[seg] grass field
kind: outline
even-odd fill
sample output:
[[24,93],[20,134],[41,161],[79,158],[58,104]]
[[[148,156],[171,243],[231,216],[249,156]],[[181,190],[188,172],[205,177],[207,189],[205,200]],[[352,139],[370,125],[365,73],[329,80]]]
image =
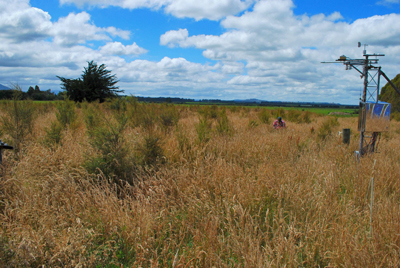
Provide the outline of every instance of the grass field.
[[[260,109],[262,108],[272,110],[277,110],[282,109],[288,111],[308,111],[316,114],[329,115],[329,113],[335,112],[346,113],[351,114],[347,116],[354,116],[354,117],[358,116],[358,109],[338,108],[328,108],[306,107],[287,107],[267,106],[245,106],[249,108]],[[220,104],[221,107],[224,107],[231,108],[236,106]],[[187,106],[200,105],[197,103],[188,103]],[[340,115],[340,117],[346,117],[346,115]],[[203,105],[206,106],[213,106],[211,105]]]
[[[347,113],[351,115],[349,116],[358,116],[358,110],[353,109],[339,108],[315,108],[309,107],[311,108],[303,107],[287,107],[283,108],[280,108],[288,111],[292,110],[299,111],[308,111],[313,113],[318,114],[328,115],[329,113],[336,112]],[[265,107],[268,109],[273,109],[271,110],[278,109],[275,107]]]
[[[0,103],[0,138],[17,149],[4,151],[0,185],[0,267],[398,267],[400,263],[400,215],[399,167],[400,123],[392,120],[389,132],[382,133],[377,152],[356,161],[354,154],[358,147],[357,117],[340,118],[303,111],[238,107],[206,107],[142,104],[131,99],[98,104],[64,102],[42,106],[29,102]],[[287,122],[287,129],[276,130],[270,125],[278,114]],[[339,131],[344,128],[351,128],[350,145],[343,144]],[[373,178],[373,207],[371,211],[371,178]]]

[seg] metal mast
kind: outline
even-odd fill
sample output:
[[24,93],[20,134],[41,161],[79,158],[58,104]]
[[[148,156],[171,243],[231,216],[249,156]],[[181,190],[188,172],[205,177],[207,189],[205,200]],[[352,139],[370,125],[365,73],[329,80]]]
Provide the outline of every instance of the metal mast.
[[[368,101],[373,101],[377,103],[379,94],[380,84],[381,67],[377,67],[373,65],[378,63],[379,59],[377,57],[385,55],[383,54],[366,54],[365,48],[363,52],[365,59],[351,59],[345,56],[341,56],[337,61],[341,61],[346,66],[346,70],[350,70],[353,68],[361,74],[361,78],[364,78],[364,86],[362,96],[360,100],[360,111],[362,108],[364,103]],[[362,126],[364,125],[361,123],[360,136],[359,149],[359,153],[361,156],[366,153],[364,149],[365,145],[365,130]],[[362,71],[358,70],[361,65],[362,67]],[[358,46],[361,46],[360,42]],[[376,57],[372,59],[370,57]],[[372,135],[377,135],[373,133]],[[374,147],[374,144],[371,145]]]
[[[343,55],[335,62],[321,62],[324,63],[333,63],[342,62],[346,66],[346,70],[350,70],[354,68],[360,74],[364,84],[362,96],[360,99],[360,108],[359,127],[360,135],[359,152],[360,157],[369,152],[374,152],[375,148],[375,142],[379,132],[372,132],[371,136],[371,140],[368,145],[365,141],[366,136],[365,123],[366,118],[363,115],[363,111],[367,102],[373,102],[378,103],[379,92],[380,88],[380,79],[381,75],[385,78],[394,89],[400,94],[399,90],[390,80],[382,70],[380,66],[373,66],[379,62],[378,57],[385,56],[384,54],[367,54],[366,49],[367,44],[364,44],[364,48],[363,53],[364,59],[352,59]],[[361,47],[361,43],[358,41],[358,47]],[[360,70],[362,65],[362,71]]]

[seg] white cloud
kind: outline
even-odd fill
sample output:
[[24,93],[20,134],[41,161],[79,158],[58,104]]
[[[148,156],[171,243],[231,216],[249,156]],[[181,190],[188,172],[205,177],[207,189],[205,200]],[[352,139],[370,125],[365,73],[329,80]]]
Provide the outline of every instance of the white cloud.
[[100,28],[91,23],[90,22],[90,16],[87,12],[82,12],[77,14],[71,13],[67,17],[61,18],[54,24],[51,31],[54,38],[55,43],[68,46],[79,44],[83,44],[89,40],[111,40],[110,34],[112,37],[119,36],[125,39],[129,38],[129,32],[116,29],[116,27]]
[[82,8],[86,5],[91,6],[96,6],[104,8],[111,6],[116,6],[129,9],[144,8],[159,9],[163,6],[169,3],[172,0],[60,0],[60,5],[69,4],[73,4],[77,6]]
[[131,45],[124,46],[122,43],[118,42],[109,42],[104,46],[100,48],[101,53],[105,55],[115,55],[119,56],[128,55],[128,56],[144,54],[148,51],[143,48],[139,47],[135,42]]
[[0,1],[0,83],[17,82],[27,86],[43,83],[40,88],[59,88],[60,83],[56,75],[74,78],[79,76],[87,62],[92,60],[106,64],[120,80],[119,86],[128,93],[149,96],[173,96],[179,92],[179,97],[210,98],[256,98],[273,100],[318,101],[357,102],[362,82],[356,72],[345,72],[343,65],[321,65],[320,61],[332,61],[343,54],[353,58],[361,57],[362,48],[357,48],[357,41],[368,44],[368,52],[384,53],[388,56],[381,59],[385,71],[391,78],[398,73],[400,53],[400,15],[395,13],[355,20],[351,24],[345,21],[338,11],[329,15],[319,14],[312,16],[304,15],[298,16],[293,13],[294,6],[291,0],[251,0],[247,1],[231,0],[212,1],[174,0],[103,0],[62,0],[60,4],[93,5],[104,7],[111,5],[126,8],[147,8],[158,9],[177,17],[207,18],[216,20],[222,19],[220,23],[224,29],[221,35],[192,34],[187,24],[167,31],[160,36],[159,44],[169,47],[175,47],[174,53],[186,48],[194,48],[202,51],[202,55],[213,62],[208,64],[193,63],[182,57],[173,58],[166,56],[160,60],[153,61],[140,59],[140,55],[147,53],[146,59],[154,57],[153,52],[139,46],[131,39],[131,33],[111,26],[99,28],[90,17],[90,10],[70,14],[53,22],[47,12],[30,6],[29,0]]
[[305,59],[303,54],[313,52],[326,52],[343,47],[351,48],[360,41],[373,45],[385,47],[400,44],[400,30],[398,26],[400,22],[400,15],[396,14],[369,17],[365,19],[359,19],[350,24],[340,21],[341,15],[336,12],[328,16],[321,14],[310,17],[306,16],[296,17],[291,10],[292,1],[261,1],[256,4],[253,11],[246,12],[241,16],[230,16],[220,23],[229,30],[220,36],[212,35],[199,35],[189,36],[189,32],[185,29],[176,31],[170,31],[161,36],[160,43],[171,47],[178,46],[183,48],[192,47],[204,50],[203,55],[208,58],[216,60],[244,60],[248,62],[254,61],[289,61]]
[[236,14],[247,9],[251,5],[253,1],[249,0],[245,1],[237,0],[221,0],[217,1],[213,0],[204,0],[200,1],[196,0],[173,0],[165,7],[165,11],[179,18],[189,17],[198,20],[204,19],[204,18],[212,20],[218,20],[229,15]]
[[204,0],[200,1],[196,0],[60,0],[60,4],[74,4],[79,7],[83,7],[85,5],[102,7],[103,8],[110,6],[116,6],[129,9],[146,8],[155,9],[157,10],[162,9],[167,13],[179,18],[185,18],[183,17],[193,18],[197,20],[206,19],[215,20],[219,20],[229,15],[233,15],[247,9],[253,4],[255,0]]
[[188,30],[186,29],[180,29],[178,30],[172,30],[167,32],[160,37],[160,44],[162,45],[166,45],[171,48],[172,48],[178,45],[178,44],[182,44],[181,42],[187,39],[188,35]]
[[[169,31],[163,35],[160,43],[165,46],[186,48],[191,47],[203,50],[203,56],[210,59],[220,61],[227,66],[233,62],[246,62],[245,69],[235,71],[236,75],[228,81],[228,85],[237,85],[255,88],[263,87],[267,90],[275,88],[282,92],[291,92],[291,98],[301,98],[301,94],[313,91],[319,91],[321,87],[325,87],[324,92],[348,103],[349,98],[342,98],[350,94],[357,94],[355,89],[360,83],[357,74],[344,74],[344,69],[337,66],[320,65],[321,61],[335,60],[344,53],[353,58],[361,57],[361,50],[356,47],[358,41],[369,44],[369,51],[384,53],[394,47],[400,48],[400,15],[396,14],[377,16],[356,20],[352,23],[342,21],[343,17],[339,12],[335,12],[330,15],[319,14],[312,16],[297,16],[293,14],[294,3],[289,0],[272,0],[270,1],[257,1],[252,10],[247,11],[239,16],[229,16],[220,23],[228,30],[220,35],[191,35],[187,30]],[[399,59],[398,54],[391,53],[392,57]],[[340,86],[338,82],[339,77],[344,84]],[[315,98],[323,98],[316,93]],[[357,96],[353,95],[354,101],[357,101]],[[222,70],[230,69],[223,66]]]
[[50,15],[42,10],[30,7],[28,0],[24,1],[13,1],[11,2],[2,0],[0,3],[0,40],[4,42],[19,42],[30,41],[45,38],[49,35],[49,31],[51,28]]

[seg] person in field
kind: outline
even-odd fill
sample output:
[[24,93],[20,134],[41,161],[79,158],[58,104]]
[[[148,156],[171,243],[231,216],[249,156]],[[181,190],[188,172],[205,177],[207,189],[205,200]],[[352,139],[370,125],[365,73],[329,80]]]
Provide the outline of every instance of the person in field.
[[285,128],[286,126],[285,121],[281,119],[283,118],[279,117],[274,121],[273,125],[275,129]]

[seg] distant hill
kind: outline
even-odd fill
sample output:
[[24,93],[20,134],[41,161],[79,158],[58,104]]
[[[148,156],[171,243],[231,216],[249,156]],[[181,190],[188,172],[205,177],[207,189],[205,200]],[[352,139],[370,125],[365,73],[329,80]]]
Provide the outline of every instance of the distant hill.
[[0,85],[0,90],[9,90],[11,89],[1,84]]
[[[391,111],[394,112],[399,112],[400,114],[400,96],[392,87],[388,82],[383,88],[382,86],[381,92],[379,96],[379,100],[391,103],[392,106]],[[400,89],[400,74],[398,74],[395,78],[391,80],[394,85],[399,89]]]

